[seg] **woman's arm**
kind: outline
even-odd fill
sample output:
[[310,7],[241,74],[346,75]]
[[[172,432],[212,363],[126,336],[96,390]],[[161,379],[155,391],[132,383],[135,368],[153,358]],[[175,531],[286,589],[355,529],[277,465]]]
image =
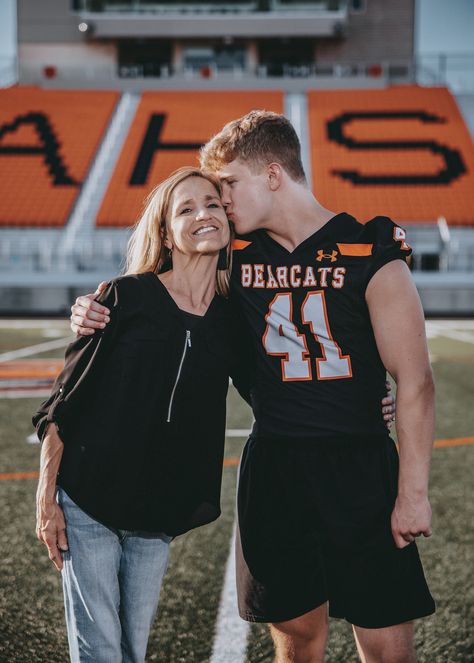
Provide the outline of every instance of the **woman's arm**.
[[63,444],[59,436],[57,428],[53,422],[47,426],[41,451],[39,479],[36,497],[36,531],[38,539],[46,545],[51,560],[58,571],[62,569],[63,564],[61,552],[69,549],[66,536],[64,515],[56,500],[56,481],[63,452]]
[[61,433],[61,419],[67,415],[68,405],[72,398],[79,389],[83,389],[85,380],[95,363],[103,345],[113,342],[114,333],[118,325],[118,295],[116,283],[111,282],[106,290],[97,299],[111,308],[111,321],[107,328],[91,337],[79,336],[69,345],[66,351],[65,366],[56,380],[49,398],[40,405],[32,420],[40,440],[42,441],[48,424],[54,421],[58,425]]

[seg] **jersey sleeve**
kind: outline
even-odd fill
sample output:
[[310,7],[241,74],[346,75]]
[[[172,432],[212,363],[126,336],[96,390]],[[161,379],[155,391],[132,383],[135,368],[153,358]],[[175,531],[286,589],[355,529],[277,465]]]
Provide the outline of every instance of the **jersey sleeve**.
[[406,241],[406,233],[404,229],[399,226],[387,217],[376,217],[366,224],[365,231],[368,236],[368,241],[373,244],[371,258],[368,262],[365,278],[365,285],[367,286],[370,280],[377,271],[386,264],[394,260],[400,259],[408,263],[412,252],[411,248]]

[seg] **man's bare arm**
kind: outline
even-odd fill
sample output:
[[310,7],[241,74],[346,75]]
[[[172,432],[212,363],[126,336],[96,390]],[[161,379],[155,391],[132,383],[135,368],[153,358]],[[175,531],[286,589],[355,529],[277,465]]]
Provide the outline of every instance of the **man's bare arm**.
[[77,298],[75,303],[71,308],[72,314],[70,318],[72,331],[77,334],[82,335],[93,335],[96,329],[103,329],[110,320],[110,310],[93,300],[107,287],[107,282],[101,282],[97,288],[96,292],[81,296]]
[[63,452],[63,444],[60,438],[55,423],[49,423],[42,445],[41,454],[39,480],[36,497],[37,518],[36,531],[38,539],[46,545],[50,558],[57,570],[61,570],[63,565],[61,551],[66,551],[68,547],[65,529],[65,522],[63,513],[56,501],[56,480]]
[[397,416],[396,425],[400,454],[400,469],[397,498],[392,515],[392,533],[397,546],[402,549],[421,534],[431,536],[431,509],[428,498],[428,480],[434,434],[434,386],[426,342],[424,316],[419,297],[407,266],[400,259],[389,263],[376,272],[367,286],[366,298],[379,352],[385,366],[397,383]]

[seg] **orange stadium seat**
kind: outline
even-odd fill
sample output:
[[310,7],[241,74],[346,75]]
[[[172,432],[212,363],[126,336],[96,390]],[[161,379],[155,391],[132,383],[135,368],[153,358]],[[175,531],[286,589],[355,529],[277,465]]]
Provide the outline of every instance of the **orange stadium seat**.
[[0,91],[0,226],[61,226],[65,224],[118,99],[118,93],[106,91],[84,91],[44,90],[34,87],[14,87]]
[[257,108],[283,112],[283,94],[279,92],[233,92],[144,92],[135,118],[116,167],[97,219],[97,226],[129,226],[137,220],[146,194],[159,182],[180,166],[187,165],[197,165],[198,148],[227,122]]
[[335,211],[347,211],[363,222],[379,214],[387,215],[400,222],[432,222],[443,215],[451,225],[474,225],[474,144],[454,99],[447,89],[405,86],[376,90],[312,91],[308,94],[312,173],[314,191],[321,203]]

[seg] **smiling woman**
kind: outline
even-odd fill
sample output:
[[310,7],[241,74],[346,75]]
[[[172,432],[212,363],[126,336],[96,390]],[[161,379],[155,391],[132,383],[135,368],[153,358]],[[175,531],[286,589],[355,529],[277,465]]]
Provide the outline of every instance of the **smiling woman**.
[[[217,181],[192,168],[182,168],[158,186],[151,194],[129,244],[126,275],[111,281],[99,297],[87,296],[79,300],[83,308],[110,314],[110,323],[92,336],[81,336],[67,348],[65,368],[57,379],[51,395],[33,418],[43,444],[37,500],[37,533],[57,569],[62,571],[71,661],[79,661],[84,647],[97,663],[123,659],[143,661],[167,563],[170,539],[219,517],[227,392],[230,374],[247,401],[252,379],[251,357],[240,323],[222,294],[227,291],[230,230]],[[202,416],[208,409],[212,402],[212,416]]]
[[[136,226],[128,245],[126,275],[145,271],[166,272],[180,259],[180,266],[173,276],[177,275],[189,260],[183,256],[190,250],[196,254],[190,266],[195,267],[199,263],[201,270],[208,261],[199,260],[198,255],[206,256],[216,263],[208,272],[215,275],[217,267],[217,293],[227,296],[230,271],[231,253],[229,224],[221,200],[221,188],[218,180],[214,176],[206,174],[195,168],[185,167],[177,170],[168,178],[157,186],[148,196],[142,216]],[[201,241],[197,245],[195,238],[201,235],[205,227],[214,225],[216,229],[208,235],[206,230],[206,244]],[[187,223],[188,227],[187,233],[199,231],[199,235],[191,235],[194,239],[184,239],[183,232]],[[220,259],[216,258],[220,252]]]

